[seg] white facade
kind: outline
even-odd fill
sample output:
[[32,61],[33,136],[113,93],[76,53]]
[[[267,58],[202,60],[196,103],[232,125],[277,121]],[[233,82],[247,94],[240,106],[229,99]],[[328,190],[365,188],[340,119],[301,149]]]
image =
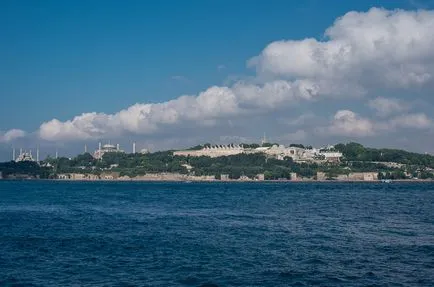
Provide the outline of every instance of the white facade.
[[238,145],[214,145],[216,146],[206,147],[202,148],[204,149],[198,150],[192,150],[176,151],[175,150],[174,155],[183,156],[192,156],[197,157],[202,156],[217,157],[234,155],[243,153],[246,151],[245,150],[242,146]]
[[342,153],[329,151],[321,151],[318,149],[307,149],[296,147],[286,147],[283,145],[275,145],[271,147],[259,147],[255,149],[245,148],[240,145],[216,145],[209,147],[205,147],[199,150],[193,150],[175,151],[173,155],[184,156],[192,156],[196,157],[201,156],[217,157],[234,155],[244,153],[248,154],[257,153],[264,153],[269,156],[282,160],[286,157],[290,157],[295,161],[318,161],[322,160],[327,161],[338,161],[342,157]]
[[120,147],[118,143],[115,147],[115,145],[109,144],[101,145],[101,143],[99,143],[99,145],[98,149],[94,151],[93,157],[96,159],[102,159],[103,155],[106,153],[124,153],[124,151],[120,149]]
[[30,152],[20,151],[20,154],[15,158],[15,162],[31,161],[35,161],[33,157],[32,156],[31,150]]

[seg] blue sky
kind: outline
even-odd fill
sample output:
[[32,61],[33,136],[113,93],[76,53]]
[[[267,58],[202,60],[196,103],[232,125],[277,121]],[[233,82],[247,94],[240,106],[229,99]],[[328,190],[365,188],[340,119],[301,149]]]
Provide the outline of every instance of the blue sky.
[[[214,85],[221,86],[231,85],[240,79],[260,78],[255,68],[246,66],[247,61],[261,53],[268,44],[281,40],[301,40],[305,38],[324,40],[324,32],[339,17],[350,11],[366,12],[372,7],[382,7],[388,10],[399,8],[405,10],[432,9],[434,2],[417,0],[375,1],[362,0],[358,1],[319,0],[295,1],[274,0],[266,1],[219,0],[163,1],[11,1],[0,1],[0,92],[1,96],[0,115],[0,130],[5,132],[14,128],[23,130],[29,133],[37,132],[41,124],[54,118],[64,122],[85,112],[97,112],[113,114],[136,103],[162,103],[186,94],[196,95]],[[317,107],[307,105],[299,108],[306,113],[316,113]],[[348,107],[360,107],[360,101],[348,101]],[[214,133],[220,137],[226,133],[217,128]],[[335,105],[330,104],[330,113]]]
[[[245,68],[246,59],[258,54],[269,42],[282,39],[301,39],[307,37],[322,37],[324,30],[339,16],[350,10],[366,10],[373,5],[392,8],[412,6],[409,1],[287,1],[283,0],[261,1],[200,1],[2,1],[0,5],[0,37],[0,85],[3,104],[0,109],[0,131],[16,127],[27,130],[36,130],[41,122],[54,118],[65,120],[83,112],[92,111],[112,113],[137,102],[160,102],[185,94],[193,94],[215,84],[221,84],[232,75],[244,75],[252,72]],[[174,75],[187,78],[180,81],[173,80]],[[218,70],[218,65],[225,65],[225,69]]]

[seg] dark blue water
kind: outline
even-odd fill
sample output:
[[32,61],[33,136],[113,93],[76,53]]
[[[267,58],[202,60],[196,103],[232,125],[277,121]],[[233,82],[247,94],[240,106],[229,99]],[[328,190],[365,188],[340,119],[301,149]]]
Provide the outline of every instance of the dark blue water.
[[434,184],[314,184],[255,184],[165,183],[108,183],[20,182],[0,181],[0,285],[25,286],[204,286],[211,284],[225,286],[432,286],[434,279]]

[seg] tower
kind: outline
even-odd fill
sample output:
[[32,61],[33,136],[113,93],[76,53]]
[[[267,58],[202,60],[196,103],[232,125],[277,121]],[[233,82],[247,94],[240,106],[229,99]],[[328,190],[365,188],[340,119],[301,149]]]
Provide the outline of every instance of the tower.
[[39,145],[37,146],[36,155],[36,162],[39,162]]
[[132,153],[135,154],[136,152],[136,143],[134,140],[132,148]]
[[264,135],[262,140],[261,141],[262,146],[263,144],[267,143],[266,134],[264,131]]
[[15,161],[16,159],[16,154],[15,147],[13,147],[13,149],[12,160]]
[[55,159],[58,159],[58,150],[56,147],[55,155]]
[[120,149],[120,145],[118,143],[116,146],[117,151],[121,150]]
[[87,153],[87,145],[85,143],[84,148],[84,153]]

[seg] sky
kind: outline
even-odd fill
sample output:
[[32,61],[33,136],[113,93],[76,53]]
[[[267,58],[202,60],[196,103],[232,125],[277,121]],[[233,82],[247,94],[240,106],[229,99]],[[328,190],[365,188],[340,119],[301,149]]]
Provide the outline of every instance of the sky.
[[232,0],[150,1],[30,1],[6,0],[0,2],[0,160],[10,160],[12,147],[28,149],[39,146],[43,156],[59,150],[61,154],[69,156],[82,151],[84,144],[95,150],[99,141],[118,143],[128,152],[134,140],[138,147],[153,150],[180,148],[207,142],[222,144],[227,143],[258,142],[265,132],[270,141],[286,144],[303,143],[318,146],[340,142],[356,141],[368,146],[401,148],[418,152],[434,153],[433,139],[434,37],[434,0],[340,1]]

